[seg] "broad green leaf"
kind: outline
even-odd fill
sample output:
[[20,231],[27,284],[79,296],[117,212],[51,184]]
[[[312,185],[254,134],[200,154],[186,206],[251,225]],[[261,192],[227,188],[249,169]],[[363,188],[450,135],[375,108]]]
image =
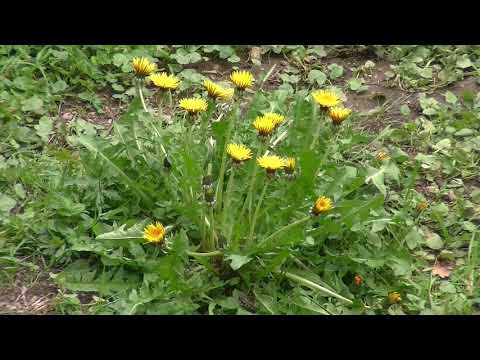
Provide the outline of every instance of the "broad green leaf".
[[236,63],[240,62],[241,58],[234,54],[229,57],[228,57],[227,61],[231,63]]
[[335,79],[342,76],[343,74],[344,68],[334,63],[328,66],[330,73],[329,75],[331,79]]
[[125,54],[119,53],[113,55],[113,64],[118,67],[121,67],[130,60],[128,58]]
[[386,195],[386,188],[384,184],[384,174],[386,170],[386,166],[383,166],[379,169],[378,169],[370,167],[367,168],[369,174],[366,178],[365,180],[365,184],[369,184],[370,182],[374,184],[385,197]]
[[451,140],[448,138],[446,138],[439,141],[435,144],[434,143],[433,148],[437,151],[447,150],[450,149],[451,145]]
[[415,248],[422,242],[422,237],[418,231],[417,227],[413,227],[408,233],[405,237],[404,241],[405,241],[409,249],[413,250]]
[[22,101],[22,111],[28,112],[30,111],[34,112],[38,112],[42,110],[43,104],[43,100],[39,97],[35,95],[27,99]]
[[457,292],[455,287],[452,283],[448,282],[441,282],[439,286],[439,290],[444,293],[454,294]]
[[381,194],[378,195],[365,201],[357,200],[345,200],[336,206],[337,211],[343,216],[339,220],[351,229],[356,219],[363,221],[369,216],[372,209],[376,209],[382,206],[384,201],[384,196]]
[[471,61],[466,55],[463,56],[458,58],[456,64],[457,67],[463,69],[465,69],[473,66],[472,62]]
[[431,79],[433,74],[432,72],[432,68],[430,67],[425,67],[427,68],[420,69],[418,70],[418,74],[422,77],[427,79]]
[[439,235],[433,232],[429,231],[425,231],[425,241],[427,246],[432,249],[437,250],[441,249],[443,246],[443,241]]
[[19,198],[24,199],[26,197],[26,193],[22,184],[21,183],[17,183],[16,185],[15,183],[14,189],[16,194]]
[[367,265],[368,267],[375,268],[380,268],[385,265],[386,260],[382,259],[375,259],[355,258],[351,258],[351,260],[361,264]]
[[385,174],[386,174],[388,178],[390,178],[394,180],[398,183],[400,183],[400,171],[396,164],[394,162],[390,162],[386,165],[385,166]]
[[45,142],[48,142],[50,136],[53,130],[53,119],[49,117],[43,116],[39,121],[39,123],[33,127],[37,130],[36,131],[37,135]]
[[476,232],[478,231],[478,227],[473,223],[469,221],[464,221],[463,224],[463,228],[467,231],[472,232]]
[[386,225],[387,225],[392,222],[390,218],[385,218],[387,219],[377,219],[372,221],[372,226],[371,230],[373,233],[381,231],[385,229]]
[[431,208],[431,212],[434,214],[442,217],[447,215],[449,211],[449,210],[448,206],[443,203],[439,203],[441,204],[436,205]]
[[472,129],[466,128],[465,128],[456,132],[454,135],[458,137],[465,137],[474,135],[475,133]]
[[225,258],[231,261],[230,265],[233,270],[237,270],[241,268],[242,266],[246,264],[252,260],[251,258],[247,256],[239,255],[232,254],[232,255],[225,256],[227,257]]
[[171,58],[175,59],[179,64],[184,65],[195,63],[201,60],[202,58],[200,54],[194,51],[190,52],[182,48],[181,48],[176,51],[176,53],[171,55]]
[[59,80],[52,84],[52,90],[54,93],[58,93],[63,91],[67,89],[68,88],[68,84],[64,81],[63,80]]
[[316,82],[316,84],[320,86],[324,84],[327,78],[327,77],[322,71],[314,69],[313,71],[312,69],[308,75],[308,80],[312,83]]
[[307,54],[314,54],[318,56],[319,57],[323,57],[327,56],[327,52],[325,51],[324,47],[320,45],[321,46],[314,46],[310,48],[307,50]]
[[224,45],[220,47],[219,56],[221,59],[225,59],[235,55],[235,51],[233,47]]
[[445,96],[444,94],[446,102],[452,104],[456,104],[458,100],[458,99],[455,95],[455,94],[450,91],[446,91]]
[[395,276],[406,276],[411,274],[411,265],[410,261],[406,258],[393,257],[389,259],[389,266],[391,267],[393,271]]
[[350,79],[348,82],[348,83],[350,90],[355,91],[359,90],[360,89],[362,85],[362,81],[358,79]]
[[8,213],[9,212],[14,208],[16,204],[16,200],[5,194],[0,194],[0,212],[4,213]]

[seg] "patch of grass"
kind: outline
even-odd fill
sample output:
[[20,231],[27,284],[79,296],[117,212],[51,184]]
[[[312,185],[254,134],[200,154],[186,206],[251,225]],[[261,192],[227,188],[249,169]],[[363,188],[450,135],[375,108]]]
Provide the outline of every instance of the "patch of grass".
[[[419,115],[409,122],[410,113],[403,109],[404,123],[399,121],[395,128],[380,126],[377,133],[363,131],[365,124],[382,122],[391,103],[386,101],[373,113],[356,111],[337,127],[311,98],[312,89],[331,88],[343,100],[369,90],[359,79],[373,71],[368,62],[353,71],[321,63],[326,57],[348,51],[366,52],[368,48],[280,46],[259,48],[262,56],[282,55],[290,64],[279,75],[270,68],[261,68],[262,63],[251,47],[207,46],[1,46],[0,122],[0,281],[7,287],[20,269],[60,268],[50,277],[61,290],[54,304],[58,313],[119,314],[472,314],[478,304],[478,226],[480,218],[480,184],[477,179],[480,145],[480,96],[468,91],[458,95],[445,91],[441,100],[422,93],[419,98]],[[393,71],[401,86],[419,91],[439,85],[432,80],[452,67],[455,77],[442,80],[443,85],[461,78],[457,70],[476,69],[478,59],[474,47],[387,47],[371,49],[395,61]],[[201,64],[208,56],[236,67],[256,69],[256,85],[244,92],[236,91],[232,101],[208,100],[208,110],[192,116],[177,108],[178,100],[192,95],[208,99],[202,81],[211,75],[188,67]],[[157,63],[158,70],[176,74],[182,83],[171,95],[161,93],[148,81],[142,81],[141,89],[145,102],[139,100],[130,60],[142,55]],[[101,93],[108,94],[122,105],[121,116],[108,127],[85,120],[83,114],[70,120],[62,115],[61,106],[72,99],[79,100],[101,113],[104,109]],[[273,177],[257,165],[256,158],[266,153],[297,159],[293,177],[279,169]],[[277,112],[286,118],[267,139],[259,136],[251,123],[264,112]],[[164,246],[144,243],[143,228],[156,220],[168,228]],[[248,145],[254,157],[238,165],[226,154],[226,145],[232,142]],[[309,214],[318,196],[331,197],[334,209],[316,216]],[[267,75],[283,82],[278,88],[266,90],[261,83]],[[387,303],[392,292],[401,294],[399,303]],[[433,68],[432,77],[426,77],[429,67]]]

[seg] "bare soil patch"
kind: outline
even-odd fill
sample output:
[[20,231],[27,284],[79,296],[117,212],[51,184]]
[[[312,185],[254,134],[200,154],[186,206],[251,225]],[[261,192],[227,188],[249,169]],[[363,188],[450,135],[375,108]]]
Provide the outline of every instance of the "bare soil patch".
[[58,292],[57,288],[49,278],[48,273],[44,272],[40,272],[36,275],[28,271],[19,271],[16,275],[14,282],[8,286],[0,287],[0,314],[16,314],[43,315],[52,313],[54,309],[54,305],[53,301]]

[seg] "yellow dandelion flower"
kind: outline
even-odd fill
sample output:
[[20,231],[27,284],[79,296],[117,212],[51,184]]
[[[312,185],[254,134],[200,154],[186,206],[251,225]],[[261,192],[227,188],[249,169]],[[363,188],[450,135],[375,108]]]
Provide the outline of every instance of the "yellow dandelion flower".
[[427,209],[429,205],[428,202],[424,201],[420,201],[422,202],[419,202],[417,206],[416,207],[416,208],[418,211],[422,211]]
[[275,124],[271,118],[263,116],[258,116],[255,120],[253,124],[253,125],[258,132],[258,135],[263,136],[267,136],[271,134],[275,129]]
[[146,58],[144,57],[140,58],[136,57],[132,59],[132,65],[136,75],[139,77],[145,77],[151,74],[155,71],[157,65],[151,62]]
[[148,241],[146,242],[157,243],[161,243],[164,239],[166,231],[165,227],[159,222],[154,223],[156,224],[151,224],[147,226],[144,230],[144,234],[143,237]]
[[234,162],[239,163],[248,160],[252,158],[252,153],[250,149],[245,146],[241,144],[237,144],[231,143],[227,145],[227,150],[226,148],[227,153],[232,159]]
[[199,98],[184,98],[179,101],[179,106],[183,109],[187,111],[188,113],[193,114],[200,112],[206,111],[208,106],[207,102],[203,99]]
[[337,125],[341,124],[351,113],[351,109],[340,107],[333,107],[329,109],[329,115],[334,124]]
[[402,299],[401,300],[401,295],[397,292],[393,292],[388,295],[388,303],[390,304],[394,304],[399,303]]
[[155,86],[160,88],[164,90],[174,90],[178,87],[179,83],[179,79],[176,76],[172,75],[167,75],[167,73],[163,72],[162,73],[158,73],[150,75],[149,78],[153,83]]
[[316,201],[312,209],[313,214],[318,215],[321,213],[326,212],[332,209],[333,208],[333,204],[331,199],[327,197],[324,196],[320,196]]
[[335,92],[328,90],[319,90],[312,93],[312,95],[314,99],[321,107],[325,109],[336,106],[340,103],[340,99]]
[[272,174],[274,174],[276,170],[284,168],[286,165],[286,161],[283,159],[275,155],[264,155],[264,156],[257,158],[257,164],[261,167],[265,169],[266,169],[267,173]]
[[205,80],[204,83],[204,87],[205,87],[207,91],[209,96],[216,99],[216,98],[223,99],[229,99],[233,97],[234,91],[234,89],[230,88],[225,88],[209,80]]
[[288,158],[286,159],[285,160],[285,169],[284,169],[287,174],[293,174],[295,170],[296,160],[295,158]]
[[275,127],[279,126],[283,121],[284,123],[285,118],[283,115],[273,112],[268,112],[263,114],[264,117],[271,119],[275,126]]
[[231,81],[235,84],[235,86],[241,90],[244,90],[253,86],[254,80],[253,76],[250,72],[246,71],[233,71],[230,77]]
[[379,151],[376,155],[376,159],[380,161],[385,161],[390,159],[390,157],[387,153],[383,151]]

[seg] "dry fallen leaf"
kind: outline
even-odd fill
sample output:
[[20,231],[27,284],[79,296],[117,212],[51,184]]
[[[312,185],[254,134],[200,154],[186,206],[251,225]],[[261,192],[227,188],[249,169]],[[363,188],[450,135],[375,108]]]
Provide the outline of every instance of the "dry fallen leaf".
[[450,263],[436,262],[432,269],[432,275],[434,276],[436,275],[443,279],[444,278],[448,278],[450,275],[451,271],[453,268],[453,264]]

